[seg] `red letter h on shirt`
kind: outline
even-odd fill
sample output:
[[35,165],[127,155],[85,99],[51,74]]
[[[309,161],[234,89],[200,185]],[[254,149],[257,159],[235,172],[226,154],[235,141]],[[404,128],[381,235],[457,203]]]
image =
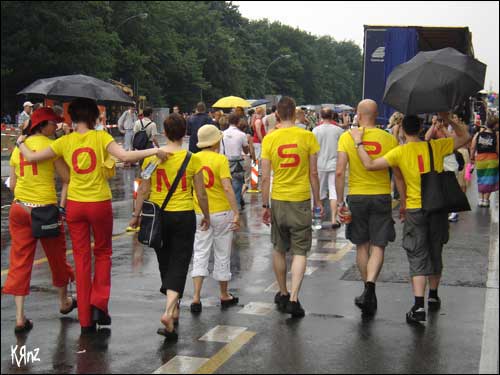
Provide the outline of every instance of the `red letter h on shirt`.
[[23,177],[24,177],[25,174],[24,171],[25,166],[31,166],[33,176],[36,176],[38,173],[37,167],[37,163],[35,162],[27,162],[24,158],[22,154],[20,154],[20,176]]

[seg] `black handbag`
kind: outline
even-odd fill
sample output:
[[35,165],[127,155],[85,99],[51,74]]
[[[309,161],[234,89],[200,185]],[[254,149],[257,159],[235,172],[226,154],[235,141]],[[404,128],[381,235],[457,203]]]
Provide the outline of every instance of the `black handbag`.
[[161,232],[161,223],[162,213],[176,189],[184,173],[191,158],[192,154],[188,151],[186,156],[168,193],[161,207],[161,209],[156,203],[149,201],[144,201],[141,214],[141,223],[138,235],[138,241],[141,243],[153,248],[158,249],[162,247],[163,243]]
[[426,213],[443,212],[459,212],[471,210],[467,197],[460,187],[454,172],[450,171],[439,173],[435,171],[434,160],[431,142],[428,143],[430,162],[430,172],[421,175],[421,188],[422,208]]
[[48,205],[48,206],[32,208],[31,212],[32,228],[32,233],[34,238],[57,237],[60,235],[60,226],[62,223],[59,208],[54,205]]

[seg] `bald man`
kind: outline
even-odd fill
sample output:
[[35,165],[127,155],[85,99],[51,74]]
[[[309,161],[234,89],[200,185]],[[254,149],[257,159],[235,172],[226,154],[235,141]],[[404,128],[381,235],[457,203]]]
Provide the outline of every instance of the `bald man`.
[[[370,157],[374,159],[383,156],[398,145],[396,138],[390,134],[376,127],[376,120],[378,112],[377,105],[373,100],[365,99],[358,104],[357,113],[359,126],[364,128],[364,135],[361,143],[355,144],[352,137],[346,132],[339,139],[336,174],[336,189],[339,208],[339,215],[342,221],[341,209],[344,204],[345,171],[348,163],[349,167],[348,195],[347,201],[352,214],[352,222],[346,226],[346,237],[357,246],[357,262],[358,268],[365,284],[363,293],[355,299],[355,304],[366,314],[373,315],[378,306],[375,291],[375,284],[382,267],[384,259],[384,250],[388,243],[395,240],[394,222],[392,216],[392,203],[390,177],[388,169],[372,172],[365,169],[357,153],[357,147],[364,147]],[[394,170],[396,181],[399,191],[404,193],[402,176],[399,170]]]

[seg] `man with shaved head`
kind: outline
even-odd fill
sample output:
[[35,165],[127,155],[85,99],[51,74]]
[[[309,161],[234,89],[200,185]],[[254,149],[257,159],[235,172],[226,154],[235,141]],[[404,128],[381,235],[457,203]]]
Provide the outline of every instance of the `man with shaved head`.
[[[390,178],[388,169],[372,172],[365,169],[357,155],[357,147],[363,147],[371,158],[375,159],[383,156],[398,145],[397,139],[390,134],[376,127],[377,105],[375,101],[366,99],[359,103],[357,110],[359,126],[364,128],[362,142],[355,144],[352,137],[348,133],[344,133],[340,138],[339,142],[336,173],[336,191],[340,209],[344,204],[345,171],[348,163],[349,167],[348,195],[347,199],[352,215],[352,222],[346,226],[346,237],[357,246],[357,262],[358,268],[365,284],[364,292],[360,296],[355,298],[355,304],[360,307],[364,314],[373,314],[377,308],[377,301],[375,291],[375,283],[383,265],[384,257],[384,250],[388,243],[395,240],[394,222],[392,216],[392,203]],[[399,170],[394,170],[398,190],[404,194],[402,175]]]

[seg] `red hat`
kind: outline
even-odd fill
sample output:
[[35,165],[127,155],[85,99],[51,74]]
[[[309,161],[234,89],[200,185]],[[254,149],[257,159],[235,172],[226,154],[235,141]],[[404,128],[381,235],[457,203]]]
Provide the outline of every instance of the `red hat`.
[[52,108],[44,107],[42,107],[33,112],[31,116],[31,126],[30,131],[31,131],[37,126],[41,124],[42,122],[47,121],[53,121],[57,123],[62,122],[64,119],[60,117],[54,112]]

